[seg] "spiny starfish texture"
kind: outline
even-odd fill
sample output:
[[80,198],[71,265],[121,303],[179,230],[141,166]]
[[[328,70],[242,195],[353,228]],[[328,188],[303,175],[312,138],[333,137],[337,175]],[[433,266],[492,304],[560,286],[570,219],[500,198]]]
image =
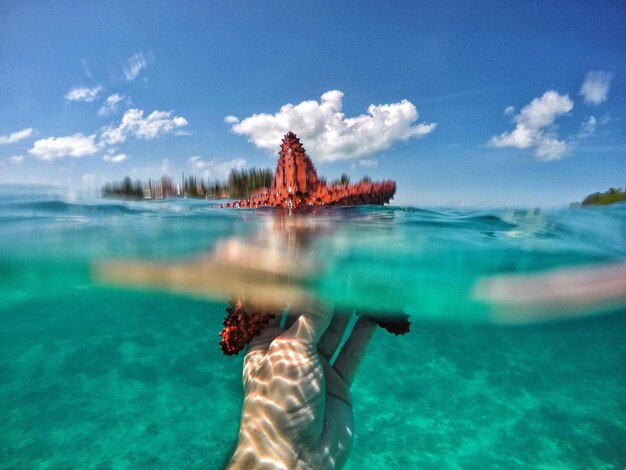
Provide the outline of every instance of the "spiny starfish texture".
[[410,332],[410,326],[411,322],[408,319],[410,316],[404,313],[384,314],[378,314],[371,312],[367,313],[363,312],[357,312],[357,314],[367,317],[381,327],[397,336],[399,335],[403,335]]
[[224,327],[220,335],[223,339],[219,342],[222,350],[225,355],[236,355],[243,349],[248,342],[264,328],[275,315],[262,309],[255,309],[247,306],[245,310],[241,299],[229,301],[229,307],[225,310],[229,313],[223,323]]
[[283,138],[275,175],[268,192],[226,204],[224,207],[244,208],[273,207],[280,207],[294,210],[302,207],[328,205],[342,206],[347,205],[381,205],[389,202],[394,196],[396,189],[395,181],[369,182],[360,182],[355,184],[329,185],[323,180],[319,179],[315,168],[298,138],[293,132],[288,132]]
[[[220,334],[222,338],[220,345],[225,355],[237,355],[254,336],[259,334],[262,329],[277,315],[265,310],[252,307],[248,305],[244,306],[241,298],[229,301],[229,307],[225,310],[229,313],[223,323],[225,327]],[[403,335],[410,331],[410,322],[407,315],[403,313],[389,314],[384,315],[371,312],[356,312],[368,318],[389,332],[398,335]]]

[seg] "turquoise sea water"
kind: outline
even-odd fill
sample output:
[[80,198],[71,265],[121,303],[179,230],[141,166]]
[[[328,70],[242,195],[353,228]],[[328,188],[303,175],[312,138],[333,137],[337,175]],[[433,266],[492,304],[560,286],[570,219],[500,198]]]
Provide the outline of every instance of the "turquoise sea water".
[[[454,210],[395,207],[334,209],[302,217],[304,229],[286,230],[270,211],[218,210],[206,201],[178,200],[137,202],[73,199],[53,189],[0,188],[0,468],[220,468],[236,438],[241,402],[241,356],[223,357],[218,345],[225,304],[220,300],[156,289],[130,289],[98,281],[92,268],[107,260],[148,261],[167,265],[203,259],[225,240],[249,240],[254,245],[285,244],[297,270],[313,266],[305,275],[291,274],[302,289],[345,307],[405,311],[411,315],[411,333],[400,338],[378,330],[354,384],[355,442],[347,469],[622,468],[626,467],[626,306],[620,293],[610,302],[558,302],[518,304],[538,286],[552,291],[542,274],[558,273],[565,280],[570,273],[589,268],[592,275],[572,278],[592,282],[596,268],[626,263],[626,205],[546,211],[524,210]],[[506,298],[485,294],[485,284],[502,278],[540,281],[511,285]],[[502,322],[501,311],[516,313]],[[540,321],[544,308],[549,321]]]

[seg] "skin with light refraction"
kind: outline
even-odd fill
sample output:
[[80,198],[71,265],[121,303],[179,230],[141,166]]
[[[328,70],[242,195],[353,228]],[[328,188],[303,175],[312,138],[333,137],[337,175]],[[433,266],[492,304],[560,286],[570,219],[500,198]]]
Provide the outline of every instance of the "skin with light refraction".
[[350,336],[332,366],[329,361],[339,344],[349,317],[345,315],[332,316],[325,307],[310,306],[298,309],[301,314],[290,317],[286,330],[280,329],[276,319],[249,343],[243,369],[244,401],[238,443],[228,469],[270,468],[299,469],[337,469],[343,467],[348,457],[353,439],[353,413],[349,389],[375,328],[374,323],[363,317],[358,320]]

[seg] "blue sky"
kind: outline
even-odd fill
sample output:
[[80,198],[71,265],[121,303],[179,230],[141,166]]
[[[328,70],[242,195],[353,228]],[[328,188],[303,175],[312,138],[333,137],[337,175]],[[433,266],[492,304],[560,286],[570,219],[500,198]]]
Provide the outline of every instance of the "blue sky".
[[222,178],[231,167],[274,166],[281,134],[290,129],[298,133],[321,174],[331,179],[346,171],[355,180],[367,173],[375,179],[394,179],[399,183],[395,203],[428,206],[553,206],[579,200],[590,192],[626,185],[626,5],[623,1],[423,2],[246,2],[242,1],[182,2],[42,2],[0,0],[0,182],[50,183],[81,192],[127,175],[137,179],[158,178],[164,172],[177,177],[184,171],[208,178]]

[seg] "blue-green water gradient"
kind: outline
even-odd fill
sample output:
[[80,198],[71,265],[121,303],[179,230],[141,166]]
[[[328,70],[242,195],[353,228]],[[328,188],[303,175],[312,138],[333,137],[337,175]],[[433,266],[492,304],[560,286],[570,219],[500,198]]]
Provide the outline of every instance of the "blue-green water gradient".
[[[626,261],[626,205],[594,209],[530,210],[431,210],[399,207],[342,209],[315,215],[324,227],[308,242],[311,255],[323,261],[324,269],[306,281],[310,289],[331,302],[376,306],[402,305],[411,316],[412,332],[400,338],[378,330],[353,387],[355,438],[348,469],[624,468],[626,463],[626,312],[623,308],[583,318],[509,326],[489,322],[489,307],[471,295],[479,279],[499,274],[540,273],[551,269],[619,263]],[[218,346],[224,303],[162,292],[115,288],[98,283],[91,275],[92,264],[109,259],[177,262],[210,253],[221,239],[250,237],[267,226],[268,211],[239,212],[214,209],[205,201],[180,200],[133,202],[71,200],[52,189],[3,188],[0,192],[0,468],[204,468],[220,468],[236,438],[241,402],[241,357],[224,357]]]

